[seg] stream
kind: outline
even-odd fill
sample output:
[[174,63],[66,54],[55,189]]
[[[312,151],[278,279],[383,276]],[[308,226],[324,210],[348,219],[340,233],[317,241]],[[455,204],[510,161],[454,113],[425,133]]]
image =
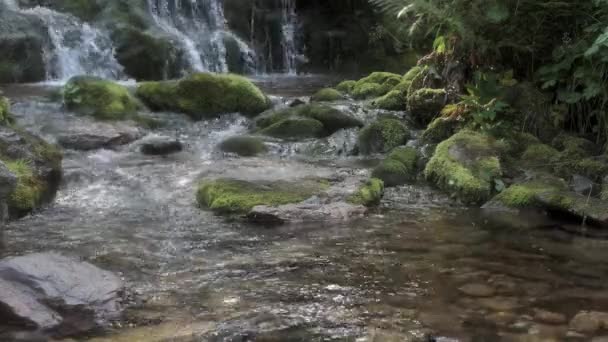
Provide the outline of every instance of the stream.
[[[53,203],[39,212],[10,224],[4,229],[0,257],[40,251],[56,251],[86,260],[123,276],[132,300],[123,320],[81,339],[101,341],[153,341],[180,337],[187,341],[389,341],[586,341],[568,328],[568,322],[580,311],[606,311],[608,301],[608,240],[587,237],[576,227],[533,214],[520,216],[463,208],[423,183],[388,189],[381,206],[364,218],[344,223],[295,224],[278,227],[253,226],[242,221],[223,218],[196,207],[194,192],[200,178],[218,176],[254,180],[296,179],[308,176],[329,177],[339,171],[365,175],[374,161],[346,155],[312,156],[302,153],[306,145],[273,143],[270,154],[252,158],[238,158],[218,152],[215,146],[225,138],[248,131],[249,120],[236,114],[209,121],[191,122],[186,116],[170,113],[153,114],[168,124],[152,133],[175,137],[184,143],[184,151],[164,158],[141,155],[137,142],[112,150],[64,151],[64,181]],[[60,105],[45,95],[55,90],[52,86],[22,85],[2,89],[13,102],[13,111],[19,124],[53,142],[65,127],[84,119],[64,111]],[[266,76],[255,81],[278,102],[308,95],[330,81],[327,77]],[[338,104],[357,109],[357,102]]]

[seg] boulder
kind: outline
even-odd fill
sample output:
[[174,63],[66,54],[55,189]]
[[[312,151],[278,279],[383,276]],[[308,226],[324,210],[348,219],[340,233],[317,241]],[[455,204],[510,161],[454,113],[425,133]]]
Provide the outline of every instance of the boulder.
[[386,94],[374,100],[372,103],[373,106],[380,109],[395,111],[402,111],[406,110],[407,105],[406,96],[407,93],[402,90],[396,89],[390,91]]
[[242,76],[226,74],[196,73],[177,81],[153,82],[144,82],[137,87],[136,95],[153,110],[162,110],[173,111],[187,114],[194,119],[212,118],[227,113],[240,113],[247,116],[254,116],[268,109],[271,105],[270,101],[261,90],[250,81]]
[[382,180],[376,178],[372,178],[363,184],[359,188],[355,193],[348,197],[347,201],[352,204],[358,205],[362,205],[368,207],[375,206],[379,204],[384,194],[384,184]]
[[200,182],[197,193],[197,201],[199,205],[220,213],[237,214],[247,214],[253,207],[262,205],[271,206],[278,206],[288,204],[298,203],[320,193],[328,187],[327,183],[323,181],[311,179],[305,179],[297,181],[276,181],[272,182],[264,181],[248,181],[232,179],[216,179],[214,180],[204,180]]
[[496,140],[489,136],[478,132],[467,130],[462,130],[437,146],[434,154],[424,170],[424,174],[427,179],[444,191],[454,195],[465,203],[472,204],[480,204],[488,200],[495,190],[495,181],[499,180],[503,173],[502,166],[499,158],[501,147]]
[[141,129],[129,125],[118,123],[95,122],[91,120],[71,123],[61,127],[61,133],[58,134],[57,139],[58,144],[64,148],[74,150],[87,151],[99,149],[114,149],[120,146],[128,144],[142,137],[144,133]]
[[446,91],[443,89],[438,89],[422,88],[408,95],[407,102],[407,108],[414,119],[421,125],[425,126],[438,116],[444,106],[446,99]]
[[572,178],[570,184],[570,188],[576,193],[580,195],[590,196],[590,195],[598,193],[599,187],[593,181],[586,177],[576,174]]
[[385,160],[380,163],[372,172],[372,176],[382,180],[385,186],[390,187],[405,184],[416,179],[417,174],[418,154],[415,148],[409,147],[397,147],[389,154]]
[[53,253],[38,253],[7,259],[0,261],[0,302],[4,309],[0,315],[4,322],[13,322],[41,330],[56,332],[65,329],[75,330],[82,332],[90,329],[112,318],[116,318],[121,310],[121,297],[123,290],[123,283],[118,277],[111,273],[100,269],[88,263]]
[[87,115],[102,120],[126,120],[135,117],[141,106],[138,100],[130,94],[129,90],[125,87],[116,83],[95,77],[85,76],[78,76],[70,79],[66,84],[63,89],[64,102],[67,109],[83,115]]
[[16,127],[0,126],[0,160],[17,179],[16,187],[8,197],[8,209],[10,217],[19,217],[24,215],[52,199],[57,189],[61,175],[61,165],[62,155],[56,147],[47,143],[40,138]]
[[311,101],[314,102],[328,102],[337,101],[343,99],[343,97],[341,93],[337,90],[332,88],[323,88],[311,96]]
[[386,94],[402,81],[402,76],[396,74],[385,72],[374,72],[368,76],[357,81],[352,88],[351,95],[357,99],[362,99],[375,98]]
[[141,153],[148,155],[153,155],[157,156],[161,155],[167,155],[179,152],[183,150],[183,144],[178,140],[170,137],[164,136],[151,136],[146,138],[141,141],[140,149]]
[[386,153],[398,146],[403,145],[406,143],[410,136],[408,129],[404,123],[397,119],[389,118],[381,118],[365,127],[359,132],[358,145],[360,153],[367,155],[377,153]]
[[347,80],[339,83],[335,88],[335,89],[344,94],[351,94],[353,90],[357,83],[357,81],[351,80]]
[[307,202],[274,206],[255,206],[247,215],[248,220],[254,223],[265,224],[280,224],[291,223],[314,222],[341,221],[345,221],[364,216],[368,210],[364,205],[341,202],[325,203],[317,201],[310,203]]
[[288,140],[298,140],[310,138],[319,138],[325,136],[325,132],[323,124],[317,120],[309,118],[304,118],[295,117],[282,120],[267,127],[257,132],[262,135]]
[[261,138],[250,136],[234,136],[236,137],[231,137],[223,141],[219,144],[219,149],[224,152],[236,154],[240,156],[248,157],[255,156],[267,152],[267,148]]
[[447,139],[453,135],[459,128],[463,123],[459,121],[454,119],[439,117],[430,122],[427,127],[422,134],[421,138],[423,142],[428,143],[436,144],[441,142]]

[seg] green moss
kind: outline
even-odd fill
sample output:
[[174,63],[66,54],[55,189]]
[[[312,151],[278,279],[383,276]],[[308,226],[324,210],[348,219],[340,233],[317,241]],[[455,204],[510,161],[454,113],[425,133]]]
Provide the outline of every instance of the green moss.
[[351,95],[357,99],[363,99],[379,97],[385,95],[402,81],[402,77],[396,74],[384,72],[374,72],[368,76],[357,81],[352,90]]
[[311,101],[316,102],[326,102],[337,101],[343,99],[343,97],[341,93],[337,90],[332,88],[325,88],[318,91],[311,97]]
[[346,94],[351,94],[357,82],[353,80],[347,80],[338,84],[335,88],[340,92]]
[[220,143],[219,147],[222,151],[230,153],[234,153],[243,156],[253,156],[267,152],[267,149],[263,142],[260,138],[248,136],[236,136],[227,139]]
[[81,76],[71,78],[63,88],[64,100],[65,104],[68,109],[84,115],[90,115],[98,119],[105,120],[125,120],[135,115],[140,106],[139,102],[129,92],[127,88],[113,82],[94,77]]
[[373,105],[378,108],[382,109],[387,110],[401,111],[406,110],[407,103],[406,102],[406,97],[402,91],[398,90],[392,90],[383,96],[373,101]]
[[393,91],[400,91],[404,97],[405,96],[407,99],[407,95],[409,91],[409,89],[411,85],[411,81],[405,80],[403,80],[393,88]]
[[10,171],[17,177],[17,184],[15,190],[11,193],[8,201],[9,211],[12,212],[23,213],[31,211],[40,204],[45,190],[44,182],[38,179],[28,161],[20,159],[21,160],[13,160],[5,161],[5,164]]
[[366,182],[366,184],[359,188],[356,193],[349,197],[347,200],[349,203],[354,204],[368,206],[374,206],[379,204],[383,196],[384,192],[384,184],[382,180],[376,178],[372,178]]
[[417,151],[411,147],[398,147],[391,152],[384,161],[379,164],[372,172],[373,177],[381,179],[387,187],[401,185],[413,180],[416,178],[417,164],[418,158]]
[[524,165],[537,168],[552,168],[559,158],[560,156],[559,152],[550,146],[543,144],[538,143],[530,146],[523,153],[521,158]]
[[359,150],[362,154],[385,153],[397,147],[406,143],[410,136],[408,129],[402,122],[396,119],[386,118],[382,118],[363,128],[359,133],[358,142]]
[[411,84],[412,81],[424,70],[423,67],[419,66],[414,66],[404,75],[402,81],[404,82],[408,82]]
[[606,160],[602,160],[598,158],[583,158],[583,159],[570,163],[568,163],[566,167],[570,167],[569,173],[574,174],[579,174],[587,177],[596,182],[600,182],[608,173],[608,163]]
[[581,158],[590,156],[595,155],[598,149],[596,145],[592,142],[586,139],[562,133],[555,137],[552,142],[552,146],[561,151],[566,155],[570,157]]
[[13,122],[13,119],[10,113],[10,104],[7,98],[0,96],[0,125],[5,125],[9,124]]
[[493,199],[508,207],[517,208],[536,206],[539,205],[537,196],[544,192],[549,192],[562,191],[567,189],[567,185],[563,180],[550,177],[546,177],[546,178],[513,185],[503,191]]
[[288,118],[271,125],[257,132],[260,134],[272,137],[290,140],[296,140],[310,138],[317,138],[325,136],[325,130],[323,124],[319,121],[314,119],[300,118]]
[[494,189],[494,180],[502,176],[502,170],[495,141],[489,137],[477,132],[466,130],[462,130],[438,145],[433,156],[427,165],[424,172],[426,178],[435,183],[440,189],[458,196],[464,203],[478,204],[488,200]]
[[414,119],[422,125],[426,125],[432,121],[440,112],[444,106],[446,95],[446,91],[443,89],[437,89],[423,88],[409,94],[407,100],[407,108]]
[[429,143],[438,143],[442,141],[447,139],[454,134],[460,125],[460,122],[447,118],[440,117],[434,119],[427,127],[423,133],[421,138],[424,142]]
[[321,192],[327,188],[327,183],[316,180],[304,180],[297,182],[252,182],[230,179],[218,179],[216,180],[203,180],[199,185],[197,193],[197,201],[202,207],[206,207],[220,213],[228,213],[245,214],[251,210],[254,206],[261,205],[275,206],[301,202]]
[[408,94],[412,94],[417,91],[421,89],[425,88],[425,83],[428,83],[428,79],[430,78],[430,68],[427,66],[423,66],[415,70],[409,75],[406,74],[404,77],[405,80],[410,80],[410,87],[408,90]]
[[374,72],[356,82],[359,84],[367,83],[384,84],[388,84],[392,83],[393,86],[397,84],[402,81],[402,76],[397,74],[386,72]]
[[214,117],[222,114],[238,112],[245,115],[252,116],[259,114],[270,107],[270,103],[268,99],[260,89],[247,79],[238,75],[224,74],[197,73],[175,82],[149,82],[139,86],[136,94],[153,110],[168,110],[186,113],[195,119]]
[[367,83],[358,85],[353,89],[352,96],[356,99],[365,99],[378,97],[384,95],[388,90],[383,86],[379,84],[373,83]]

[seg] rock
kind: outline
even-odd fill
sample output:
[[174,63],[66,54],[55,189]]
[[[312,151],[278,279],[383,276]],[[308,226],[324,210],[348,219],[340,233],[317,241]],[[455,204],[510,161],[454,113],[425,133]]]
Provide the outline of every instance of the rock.
[[6,125],[12,123],[14,119],[13,118],[10,112],[10,103],[8,99],[4,97],[0,96],[0,125]]
[[312,104],[310,105],[305,105],[274,111],[270,111],[262,114],[256,120],[257,133],[274,137],[291,140],[296,140],[310,138],[326,137],[342,129],[364,126],[363,123],[359,120],[334,108],[324,105]]
[[548,311],[539,309],[535,309],[534,318],[537,322],[554,325],[558,325],[565,324],[567,321],[565,315],[558,313]]
[[457,120],[448,118],[439,117],[433,120],[427,127],[420,138],[426,143],[439,143],[447,139],[453,135],[459,128],[463,123]]
[[352,89],[351,94],[354,98],[359,99],[375,98],[386,94],[402,81],[402,76],[386,72],[374,72],[368,76],[357,81]]
[[359,204],[353,204],[342,202],[336,202],[332,203],[305,203],[289,204],[277,206],[255,206],[247,215],[248,220],[255,223],[270,224],[299,223],[308,222],[346,221],[355,218],[361,217],[365,215],[368,209],[364,206]]
[[528,168],[533,169],[552,169],[560,157],[559,152],[552,147],[548,145],[540,143],[534,143],[526,148],[521,157],[522,164]]
[[200,182],[197,193],[197,201],[199,205],[220,213],[247,214],[256,206],[277,206],[289,204],[299,203],[324,191],[329,186],[325,183],[318,180],[305,179],[291,182],[283,181],[270,182],[266,181],[248,181],[232,179],[217,179],[215,180],[204,180]]
[[489,298],[483,298],[479,300],[479,304],[484,307],[494,311],[511,311],[516,309],[522,306],[518,302],[516,298],[510,297],[493,297]]
[[230,153],[234,153],[240,156],[250,157],[267,152],[267,148],[264,143],[261,139],[257,137],[247,136],[234,136],[236,137],[231,137],[225,140],[219,144],[219,148],[224,152]]
[[372,178],[367,181],[352,195],[346,200],[350,203],[357,205],[361,205],[369,207],[378,205],[380,202],[384,194],[384,182],[381,180],[376,178]]
[[459,291],[469,296],[474,297],[490,297],[495,294],[495,289],[485,284],[477,283],[470,283],[472,284],[467,284],[459,288]]
[[143,133],[141,129],[127,125],[116,123],[111,123],[84,121],[62,127],[62,132],[58,135],[57,140],[58,144],[63,147],[69,149],[85,151],[100,149],[113,149],[130,143],[142,137]]
[[411,115],[419,124],[424,126],[428,125],[431,121],[437,117],[444,106],[446,99],[446,91],[443,89],[438,89],[422,88],[408,95],[407,102],[407,108]]
[[535,195],[538,205],[550,211],[564,213],[580,219],[580,222],[601,227],[608,227],[608,202],[595,198],[590,198],[587,196],[579,195],[573,192],[561,191],[545,191]]
[[170,137],[164,136],[152,136],[142,140],[140,150],[143,154],[150,155],[167,155],[178,152],[182,151],[183,147],[182,143],[179,141]]
[[359,134],[358,145],[360,153],[365,155],[377,153],[386,153],[397,147],[405,144],[410,137],[410,134],[407,127],[400,120],[389,118],[382,118],[361,129]]
[[396,89],[398,90],[391,90],[386,94],[374,100],[372,103],[373,106],[380,109],[395,111],[405,111],[407,107],[407,93],[402,90]]
[[130,119],[136,116],[137,112],[141,107],[139,101],[131,95],[127,88],[119,84],[96,77],[84,76],[78,76],[70,79],[63,88],[64,102],[68,110],[74,111],[83,115],[88,115],[100,120],[125,120]]
[[501,177],[503,172],[501,163],[499,159],[501,148],[497,142],[491,137],[480,133],[468,130],[462,130],[438,145],[433,156],[424,170],[425,177],[444,191],[454,194],[465,203],[478,204],[487,201],[495,190],[495,181]]
[[412,181],[416,178],[418,157],[417,151],[411,147],[397,147],[391,152],[385,160],[372,171],[372,176],[380,179],[384,182],[385,186],[390,187],[405,184],[410,181]]
[[187,114],[194,119],[212,118],[227,113],[240,113],[247,116],[254,116],[263,112],[271,106],[271,102],[261,90],[250,81],[242,76],[226,74],[196,73],[177,81],[151,82],[141,83],[137,88],[136,95],[148,106],[154,110],[162,110],[173,111]]
[[541,207],[541,205],[537,196],[545,192],[557,192],[567,190],[567,185],[565,181],[559,178],[546,174],[541,173],[533,179],[520,183],[516,183],[512,185],[493,198],[492,200],[484,205],[484,208],[497,207],[503,206],[509,208]]
[[323,88],[311,96],[311,101],[314,102],[328,102],[337,101],[343,99],[343,97],[341,93],[337,90],[332,88]]
[[356,154],[356,148],[358,132],[358,128],[352,128],[348,129],[340,130],[330,136],[316,140],[307,145],[303,151],[304,154],[314,157],[325,157],[348,156]]
[[[17,184],[17,178],[6,166],[1,160],[0,163],[0,228],[8,218],[8,207],[7,203],[8,197],[15,189]],[[1,229],[0,232],[1,235]]]
[[342,93],[347,94],[351,94],[353,90],[357,83],[357,81],[351,80],[345,80],[347,81],[343,81],[336,86],[335,89]]
[[570,329],[580,333],[589,334],[593,334],[597,332],[603,328],[608,328],[608,313],[601,312],[585,311],[581,311],[574,316],[571,321],[569,325]]
[[[0,301],[6,309],[2,314],[4,319],[20,322],[26,322],[38,329],[49,330],[59,329],[61,325],[68,326],[73,329],[86,330],[111,318],[117,317],[121,309],[121,294],[123,290],[123,285],[121,280],[110,272],[104,271],[88,263],[80,261],[53,253],[37,253],[3,260],[0,264]],[[73,323],[68,320],[77,320],[78,324]]]
[[608,175],[606,176],[605,176],[602,182],[602,191],[600,195],[600,199],[606,201],[608,201]]
[[571,188],[575,193],[586,196],[589,196],[597,192],[599,187],[595,185],[595,183],[588,178],[577,174],[575,174],[572,178],[570,185]]
[[293,108],[298,106],[308,104],[305,101],[299,98],[296,98],[288,103],[288,107]]
[[42,139],[16,127],[0,126],[0,151],[4,151],[0,155],[0,159],[11,173],[16,176],[17,182],[14,190],[10,194],[7,201],[9,216],[13,218],[21,217],[50,200],[54,196],[61,177],[61,166],[62,154],[56,147],[47,143]]

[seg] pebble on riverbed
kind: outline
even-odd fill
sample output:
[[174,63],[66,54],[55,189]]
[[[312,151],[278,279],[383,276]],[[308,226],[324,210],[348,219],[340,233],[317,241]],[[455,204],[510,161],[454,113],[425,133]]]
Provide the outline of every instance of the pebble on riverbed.
[[470,283],[472,284],[467,284],[459,288],[460,291],[469,296],[474,297],[491,297],[495,292],[494,288],[484,284],[478,283]]

